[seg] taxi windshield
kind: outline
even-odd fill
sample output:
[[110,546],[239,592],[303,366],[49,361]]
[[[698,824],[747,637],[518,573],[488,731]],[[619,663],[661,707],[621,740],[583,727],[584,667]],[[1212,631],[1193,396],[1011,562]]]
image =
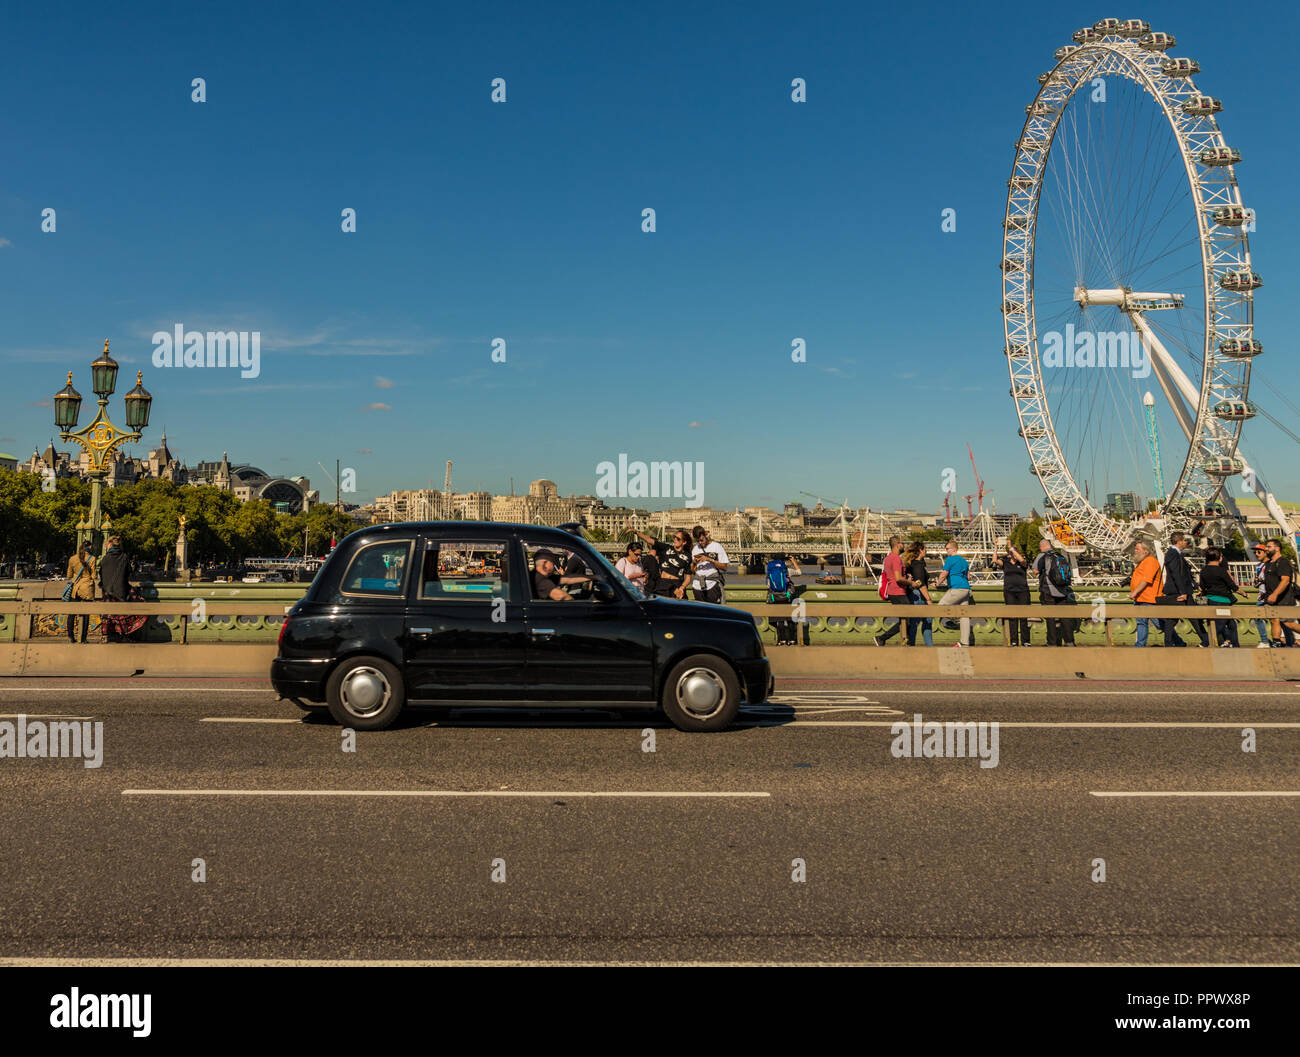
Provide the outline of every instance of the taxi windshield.
[[593,548],[590,552],[599,563],[599,568],[604,570],[609,574],[610,578],[616,580],[631,594],[634,599],[643,600],[647,597],[643,591],[615,568],[603,554]]

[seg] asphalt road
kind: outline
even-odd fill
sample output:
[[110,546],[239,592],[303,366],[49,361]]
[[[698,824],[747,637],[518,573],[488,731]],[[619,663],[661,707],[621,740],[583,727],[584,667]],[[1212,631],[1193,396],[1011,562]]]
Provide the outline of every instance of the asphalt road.
[[[388,732],[356,734],[352,753],[328,716],[306,715],[253,682],[138,680],[7,680],[0,684],[0,716],[78,716],[103,722],[103,766],[88,769],[78,760],[0,758],[0,964],[37,958],[328,959],[867,962],[1300,962],[1300,689],[1291,684],[1121,685],[786,681],[772,703],[745,711],[743,725],[720,735],[681,734],[659,720],[595,713],[422,715]],[[999,722],[997,767],[968,758],[895,758],[890,725],[920,712],[924,719]],[[1247,796],[1119,795],[1139,792],[1265,794]],[[1255,729],[1255,752],[1242,752],[1244,727]],[[1105,859],[1106,881],[1093,881],[1096,859]],[[806,881],[792,881],[797,859],[805,863]],[[207,881],[191,880],[200,857]]]

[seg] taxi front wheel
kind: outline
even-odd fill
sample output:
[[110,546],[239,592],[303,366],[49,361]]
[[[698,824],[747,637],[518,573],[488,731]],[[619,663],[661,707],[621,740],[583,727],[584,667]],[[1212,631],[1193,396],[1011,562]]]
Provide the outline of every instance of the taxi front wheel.
[[684,731],[705,732],[723,730],[733,722],[739,710],[740,698],[739,681],[731,666],[714,655],[690,655],[672,667],[665,681],[661,701],[663,711],[674,726]]
[[343,726],[359,730],[383,730],[393,723],[405,704],[404,684],[398,670],[382,658],[370,656],[355,656],[347,659],[339,664],[329,678],[326,689],[329,710],[334,719]]

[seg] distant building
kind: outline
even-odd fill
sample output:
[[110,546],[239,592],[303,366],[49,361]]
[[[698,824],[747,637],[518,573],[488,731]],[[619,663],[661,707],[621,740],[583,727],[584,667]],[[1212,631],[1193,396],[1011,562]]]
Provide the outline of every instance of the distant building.
[[1143,510],[1143,505],[1139,496],[1135,492],[1129,492],[1111,493],[1107,495],[1105,510],[1113,517],[1120,519],[1126,519]]
[[0,470],[6,470],[12,472],[17,472],[18,466],[18,457],[4,453],[0,453]]

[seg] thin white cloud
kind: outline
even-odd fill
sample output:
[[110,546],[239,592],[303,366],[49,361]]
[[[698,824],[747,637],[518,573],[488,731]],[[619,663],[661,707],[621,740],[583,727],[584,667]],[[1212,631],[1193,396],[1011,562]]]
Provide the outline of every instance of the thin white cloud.
[[382,376],[376,376],[374,382],[376,388],[385,389],[389,389],[394,388],[395,384],[392,380]]
[[392,406],[384,403],[376,402],[366,405],[362,410],[363,412],[378,411],[388,411],[392,410]]

